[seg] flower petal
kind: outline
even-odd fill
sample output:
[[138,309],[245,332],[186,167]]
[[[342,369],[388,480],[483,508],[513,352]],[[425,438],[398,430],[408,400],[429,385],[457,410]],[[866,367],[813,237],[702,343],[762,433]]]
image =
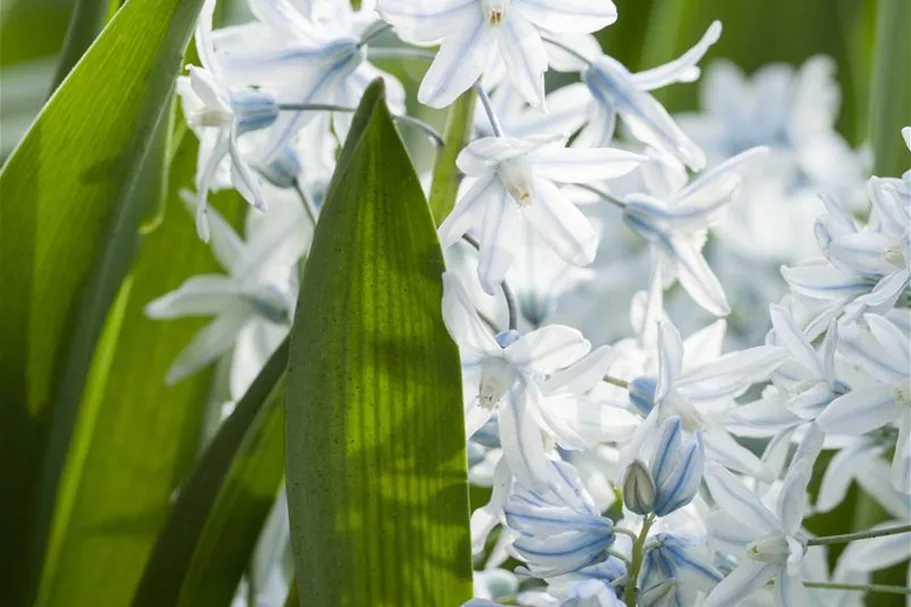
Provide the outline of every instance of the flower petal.
[[242,328],[251,318],[253,311],[246,306],[237,306],[229,309],[220,314],[217,318],[197,333],[187,346],[181,352],[169,368],[165,380],[166,384],[171,385],[205,367],[229,349],[233,344]]
[[744,483],[717,463],[709,462],[706,466],[705,481],[716,504],[721,510],[750,528],[758,532],[758,535],[765,535],[779,530],[779,522],[774,515],[760,502],[759,498],[748,489]]
[[478,268],[478,275],[483,288],[490,296],[496,293],[515,259],[514,251],[521,240],[523,225],[522,218],[506,189],[501,186],[494,191],[487,205],[480,233],[480,256]]
[[418,100],[425,105],[436,108],[447,107],[462,93],[474,85],[484,70],[496,40],[482,18],[481,11],[477,11],[469,25],[459,29],[458,33],[444,39],[437,55],[424,77],[418,90]]
[[717,316],[725,316],[730,313],[730,307],[722,286],[702,255],[693,244],[683,238],[672,236],[666,240],[662,241],[674,262],[678,272],[678,279],[681,285],[693,299],[699,305],[709,312]]
[[878,385],[852,391],[833,400],[825,410],[817,417],[816,422],[828,433],[850,435],[860,435],[883,426],[897,419],[903,412],[902,406],[895,402],[891,385]]
[[222,275],[199,275],[187,279],[179,288],[160,297],[147,304],[145,308],[145,313],[149,318],[162,319],[168,319],[189,316],[207,316],[219,314],[238,301],[239,294],[235,283],[227,277]]
[[442,276],[443,287],[442,310],[443,320],[451,337],[460,347],[463,351],[463,356],[473,359],[479,359],[499,353],[500,349],[494,338],[482,323],[468,294],[455,272],[447,271]]
[[681,375],[684,350],[682,339],[675,325],[669,321],[660,323],[658,331],[659,367],[659,375],[656,387],[655,401],[659,402],[665,399],[676,384]]
[[529,159],[533,164],[536,175],[560,183],[587,183],[611,179],[627,174],[640,166],[647,158],[639,154],[612,148],[562,148],[547,146],[538,149],[529,154]]
[[769,376],[787,357],[787,351],[777,346],[758,346],[753,348],[726,354],[713,363],[688,371],[682,375],[677,383],[677,388],[689,398],[697,400],[713,399],[738,396],[753,383],[766,380]]
[[523,16],[514,12],[506,17],[504,21],[496,30],[499,35],[497,41],[501,57],[506,65],[509,81],[530,105],[534,108],[543,110],[545,106],[544,83],[544,73],[547,69],[547,53],[538,30]]
[[773,326],[777,343],[787,349],[790,355],[794,357],[797,361],[812,373],[815,378],[823,379],[827,376],[817,353],[805,335],[797,326],[793,318],[787,310],[780,305],[774,304],[770,306],[770,316]]
[[712,45],[718,41],[722,32],[722,23],[714,20],[697,44],[688,50],[678,58],[663,65],[633,74],[632,78],[639,88],[648,91],[663,87],[678,82],[692,82],[699,78],[700,70],[697,65]]
[[746,560],[729,574],[711,591],[702,604],[702,607],[730,607],[737,604],[749,595],[767,584],[780,569],[779,565],[758,562],[750,560]]
[[500,404],[499,410],[499,427],[501,444],[511,471],[520,485],[530,490],[541,492],[546,492],[551,481],[552,467],[545,453],[540,429],[528,411],[524,394],[520,393]]
[[537,373],[547,373],[570,365],[585,356],[591,350],[591,345],[578,330],[564,325],[549,325],[525,334],[519,340],[505,348],[504,355],[511,363],[530,372]]
[[424,44],[433,43],[473,25],[477,20],[477,16],[480,12],[477,5],[477,0],[438,0],[434,3],[418,3],[411,0],[383,0],[377,7],[382,18],[393,25],[396,34],[404,41],[416,44]]
[[548,0],[513,0],[512,4],[524,17],[537,26],[551,32],[564,33],[587,33],[596,32],[614,23],[617,19],[617,8],[610,0],[602,0],[595,2],[588,0],[562,0],[558,4]]
[[441,224],[438,230],[441,246],[445,249],[456,243],[482,216],[483,207],[493,200],[505,196],[506,192],[494,174],[490,173],[478,179],[458,201],[453,209]]
[[522,213],[536,231],[553,249],[560,257],[568,263],[579,266],[587,265],[594,260],[598,243],[597,235],[588,218],[572,204],[569,200],[553,183],[537,176],[534,181],[535,196],[533,202],[522,209]]

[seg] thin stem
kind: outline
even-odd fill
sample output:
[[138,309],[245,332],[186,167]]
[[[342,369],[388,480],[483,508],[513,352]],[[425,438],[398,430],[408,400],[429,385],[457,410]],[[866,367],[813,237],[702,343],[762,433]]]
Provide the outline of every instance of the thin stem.
[[621,553],[616,551],[612,549],[607,549],[606,554],[619,560],[625,563],[629,566],[630,564],[630,559]]
[[503,135],[502,129],[493,109],[491,101],[487,93],[484,89],[480,82],[479,82],[474,85],[478,95],[478,98],[481,102],[489,121],[493,132],[495,136],[502,137]]
[[577,51],[566,45],[556,40],[546,37],[542,37],[543,41],[552,45],[570,54],[583,62],[589,67],[592,63],[590,60]]
[[[356,112],[356,108],[332,104],[316,103],[280,103],[277,107],[282,111],[292,111],[296,112],[309,111],[324,111],[350,113]],[[436,129],[427,123],[417,118],[406,115],[393,115],[394,119],[402,123],[414,126],[424,132],[427,136],[431,138],[436,146],[442,148],[444,145],[444,138]]]
[[376,59],[415,59],[431,61],[435,58],[435,54],[426,50],[404,47],[372,47],[368,49],[368,56],[371,60]]
[[607,375],[602,378],[605,382],[623,389],[627,390],[629,388],[629,384],[627,381]]
[[310,220],[315,228],[317,221],[317,211],[311,199],[307,193],[303,188],[296,177],[292,182],[293,187],[297,193],[301,201]]
[[638,603],[638,578],[643,559],[644,545],[651,527],[655,520],[654,514],[650,514],[644,519],[642,528],[637,538],[633,543],[631,563],[628,568],[628,574],[629,583],[626,584],[624,594],[624,601],[628,607],[635,607]]
[[634,541],[638,539],[638,534],[630,530],[624,528],[618,527],[614,527],[613,530],[615,533],[619,533],[627,536],[633,539]]
[[579,184],[574,184],[574,186],[585,190],[595,194],[606,201],[622,209],[626,208],[626,203],[616,198],[610,194],[596,187],[581,183]]
[[856,591],[861,592],[906,595],[911,595],[911,587],[907,587],[877,584],[853,584],[830,582],[813,582],[805,581],[803,585],[809,588]]
[[[515,296],[505,280],[501,282],[501,287],[507,307],[508,313],[508,326],[509,330],[517,330],[518,316],[518,310]],[[466,233],[462,235],[462,239],[478,251],[480,251],[480,244],[474,237]]]
[[903,525],[898,526],[852,533],[811,538],[807,542],[807,546],[845,543],[853,541],[887,536],[911,532],[911,525]]
[[368,32],[363,35],[355,47],[359,49],[366,45],[371,40],[392,29],[392,25],[384,22],[383,24]]

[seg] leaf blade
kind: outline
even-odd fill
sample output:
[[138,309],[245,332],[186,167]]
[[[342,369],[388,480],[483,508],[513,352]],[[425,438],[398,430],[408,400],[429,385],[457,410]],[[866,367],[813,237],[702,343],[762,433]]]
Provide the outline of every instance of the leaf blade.
[[458,354],[442,323],[440,307],[443,263],[431,216],[415,173],[383,100],[370,98],[380,85],[374,83],[359,111],[367,126],[348,136],[346,160],[339,165],[321,214],[304,277],[292,334],[286,412],[286,467],[292,542],[301,604],[316,607],[344,605],[394,605],[457,604],[471,597],[471,580],[465,447]]

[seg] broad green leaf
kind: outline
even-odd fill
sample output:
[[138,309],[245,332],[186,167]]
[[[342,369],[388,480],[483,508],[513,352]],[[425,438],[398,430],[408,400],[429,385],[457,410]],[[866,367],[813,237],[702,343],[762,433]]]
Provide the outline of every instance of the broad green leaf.
[[143,198],[130,195],[167,102],[202,0],[132,0],[119,12],[57,90],[0,172],[0,339],[0,425],[6,433],[0,447],[0,498],[5,510],[0,526],[1,582],[12,604],[28,604],[33,595],[47,538],[56,492],[95,346],[110,306],[131,263]]
[[[124,288],[127,302],[120,330],[110,345],[103,339],[97,348],[57,501],[52,538],[44,566],[38,606],[50,606],[70,604],[119,607],[131,599],[156,540],[168,514],[174,489],[186,478],[197,452],[211,376],[204,372],[168,388],[163,382],[168,366],[207,319],[152,320],[145,317],[144,308],[149,301],[179,286],[190,275],[220,271],[207,247],[196,238],[192,217],[185,212],[177,191],[192,182],[196,153],[195,140],[188,139],[176,156],[168,211],[159,227],[142,241],[141,252]],[[238,219],[246,205],[229,194],[214,198],[215,204]],[[104,332],[111,333],[113,311]],[[160,146],[159,157],[165,156],[166,146]]]
[[461,182],[461,174],[455,163],[457,156],[470,140],[477,97],[474,89],[469,89],[450,107],[444,135],[445,146],[439,152],[433,168],[432,182],[429,199],[430,209],[437,227],[451,211],[455,203],[459,186]]
[[879,0],[878,6],[870,107],[870,137],[873,143],[874,161],[873,171],[875,175],[897,177],[909,168],[909,154],[901,135],[900,128],[911,125],[911,2],[907,0]]
[[283,403],[285,394],[284,379],[288,353],[286,342],[274,354],[210,443],[186,484],[181,487],[179,497],[155,546],[132,605],[136,607],[227,605],[251,556],[256,540],[280,485],[283,467],[282,455]]
[[366,92],[326,198],[304,274],[291,340],[286,417],[286,468],[292,543],[300,604],[307,607],[457,605],[471,597],[471,580],[465,443],[458,354],[443,325],[440,310],[443,261],[432,220],[418,180],[385,103],[381,83],[375,83]]

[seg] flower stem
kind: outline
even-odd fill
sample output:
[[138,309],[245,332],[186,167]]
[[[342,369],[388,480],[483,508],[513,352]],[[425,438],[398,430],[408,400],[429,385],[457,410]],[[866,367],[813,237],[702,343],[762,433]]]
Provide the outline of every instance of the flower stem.
[[574,186],[592,193],[598,196],[608,202],[621,209],[626,208],[626,203],[616,198],[610,194],[596,187],[585,184],[574,184]]
[[[309,111],[324,111],[350,113],[356,112],[356,108],[332,104],[316,103],[278,103],[278,109],[282,111],[292,111],[296,112]],[[433,127],[427,123],[417,118],[406,115],[394,115],[393,118],[397,121],[402,123],[411,125],[419,129],[432,139],[435,145],[441,148],[444,146],[444,140],[441,134]]]
[[574,49],[556,40],[546,37],[542,37],[543,41],[556,47],[573,56],[583,62],[588,66],[591,66],[591,61],[583,55]]
[[638,600],[638,579],[643,559],[644,549],[644,545],[651,527],[655,519],[653,514],[650,514],[644,519],[641,531],[633,544],[632,551],[631,561],[628,568],[627,581],[624,593],[624,601],[627,607],[636,607]]
[[482,104],[491,126],[491,128],[495,136],[502,137],[503,135],[502,129],[493,109],[491,101],[487,93],[479,82],[475,84],[475,89],[477,90],[478,98]]
[[807,542],[807,546],[845,543],[853,541],[887,536],[911,532],[911,525],[902,525],[898,526],[885,528],[852,533],[811,538]]
[[829,582],[813,582],[805,581],[803,585],[809,588],[856,591],[860,592],[911,595],[911,588],[907,587],[878,584],[853,584]]
[[[509,330],[517,330],[518,316],[518,311],[515,296],[505,280],[501,284],[502,291],[506,302],[508,314],[508,326]],[[480,244],[474,237],[466,233],[462,237],[463,240],[480,252]]]
[[292,185],[303,205],[308,217],[315,229],[317,222],[317,217],[318,213],[310,197],[300,184],[299,180],[296,178],[292,181]]
[[618,387],[624,389],[629,389],[629,384],[627,381],[614,377],[606,375],[602,379],[607,383]]

